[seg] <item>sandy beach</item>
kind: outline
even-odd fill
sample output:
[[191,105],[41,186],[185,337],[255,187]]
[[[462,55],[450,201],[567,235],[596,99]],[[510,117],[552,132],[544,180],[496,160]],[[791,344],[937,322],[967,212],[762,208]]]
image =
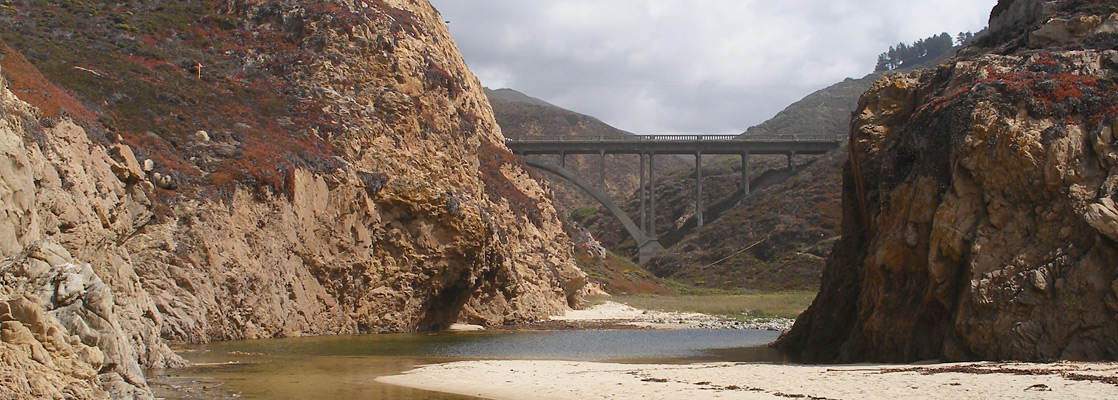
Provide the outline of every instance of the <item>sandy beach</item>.
[[[1078,399],[1118,399],[1118,363],[1063,362],[1046,364],[981,362],[977,363],[898,365],[863,364],[834,366],[751,363],[661,364],[627,364],[567,361],[501,360],[497,361],[468,361],[424,366],[398,375],[377,378],[379,382],[421,389],[493,399],[659,399],[676,398],[699,399],[768,399],[791,398],[829,399],[892,399],[901,398],[988,399],[992,398],[1033,399],[1073,398]],[[639,310],[622,304],[607,302],[586,310],[574,310],[552,320],[575,323],[604,324],[649,329],[676,329],[723,326],[724,321],[708,315]],[[787,322],[775,321],[775,329]]]
[[785,365],[753,363],[730,363],[671,365],[653,365],[550,361],[514,361],[474,361],[425,366],[399,375],[377,378],[381,382],[429,390],[495,399],[769,399],[792,398],[831,399],[886,399],[909,398],[966,399],[1118,399],[1118,363],[1066,363],[1044,364],[1007,363],[975,363],[920,365],[857,365],[835,366]]

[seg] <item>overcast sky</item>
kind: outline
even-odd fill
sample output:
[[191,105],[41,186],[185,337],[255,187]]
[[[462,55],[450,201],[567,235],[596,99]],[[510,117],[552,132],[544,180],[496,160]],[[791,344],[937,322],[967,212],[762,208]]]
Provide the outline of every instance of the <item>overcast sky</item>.
[[618,128],[640,134],[683,133],[739,133],[763,121],[809,93],[849,77],[862,77],[873,70],[877,55],[901,41],[909,42],[943,32],[977,31],[984,28],[996,0],[486,0],[430,0],[445,19],[471,70],[490,88],[511,88],[571,110],[596,117]]

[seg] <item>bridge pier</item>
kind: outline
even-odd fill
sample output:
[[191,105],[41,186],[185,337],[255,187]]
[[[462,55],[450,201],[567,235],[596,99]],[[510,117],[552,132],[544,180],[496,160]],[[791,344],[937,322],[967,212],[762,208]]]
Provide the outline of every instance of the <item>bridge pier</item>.
[[641,232],[648,236],[649,233],[646,218],[647,183],[645,165],[646,167],[646,162],[645,158],[646,154],[642,152],[640,155],[640,185],[638,190],[639,202],[639,212],[640,228]]
[[655,237],[643,234],[633,221],[602,191],[598,190],[590,183],[582,179],[572,172],[541,160],[526,157],[522,159],[526,165],[558,175],[586,192],[596,199],[606,210],[620,221],[623,227],[630,235],[639,248],[639,262],[644,263],[659,251],[664,249]]
[[656,240],[651,240],[640,246],[638,254],[639,263],[643,265],[644,264],[658,253],[664,250],[664,247]]
[[564,169],[566,169],[566,165],[565,161],[566,157],[566,152],[560,152],[560,167]]
[[750,194],[749,169],[749,160],[750,156],[749,152],[745,152],[741,154],[742,163],[742,167],[741,171],[742,175],[742,183],[741,185],[744,195]]
[[657,237],[655,221],[656,217],[655,196],[655,189],[656,185],[655,180],[654,158],[655,152],[650,152],[649,155],[649,224],[648,237]]
[[702,169],[701,159],[702,155],[701,151],[696,151],[695,156],[696,182],[696,192],[695,215],[697,223],[697,228],[701,228],[704,222],[703,219],[702,192]]
[[600,166],[599,175],[599,187],[604,193],[606,190],[605,180],[606,162],[605,151],[599,151],[600,159],[599,168]]

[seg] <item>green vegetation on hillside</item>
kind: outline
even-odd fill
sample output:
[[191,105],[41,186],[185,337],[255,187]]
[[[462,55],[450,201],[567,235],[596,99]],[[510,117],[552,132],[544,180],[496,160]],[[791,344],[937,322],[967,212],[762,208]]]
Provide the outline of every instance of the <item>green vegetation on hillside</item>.
[[970,32],[959,32],[954,39],[946,32],[915,41],[911,45],[902,42],[895,46],[891,46],[888,50],[878,56],[875,72],[884,72],[905,69],[909,70],[926,66],[950,55],[955,51],[970,45],[986,32],[981,30],[978,34]]
[[571,212],[570,216],[571,220],[578,223],[582,223],[588,218],[598,213],[599,209],[594,206],[584,206],[578,208]]
[[[76,115],[90,132],[107,134],[94,140],[110,140],[118,135],[136,150],[139,157],[154,159],[162,172],[181,182],[224,188],[237,183],[262,183],[282,190],[290,168],[297,167],[313,170],[332,170],[339,151],[328,139],[343,129],[329,114],[321,111],[324,105],[271,71],[284,71],[320,55],[307,53],[291,45],[292,37],[277,29],[256,31],[233,23],[235,11],[216,2],[172,0],[152,2],[62,1],[31,0],[17,3],[0,15],[0,35],[8,45],[27,56],[27,60],[48,79],[75,95],[99,118],[94,121],[80,118],[83,111],[65,106],[65,112]],[[328,3],[308,2],[306,20],[326,19],[338,24],[347,23]],[[219,146],[193,146],[192,134],[204,129]],[[51,97],[32,105],[48,110],[60,108]],[[263,52],[276,57],[249,60],[253,52]],[[29,77],[9,74],[8,79],[18,82]]]
[[950,34],[946,32],[923,39],[919,39],[910,45],[903,42],[889,48],[887,52],[883,53],[878,56],[875,72],[891,71],[907,67],[930,60],[936,59],[954,48],[954,41]]

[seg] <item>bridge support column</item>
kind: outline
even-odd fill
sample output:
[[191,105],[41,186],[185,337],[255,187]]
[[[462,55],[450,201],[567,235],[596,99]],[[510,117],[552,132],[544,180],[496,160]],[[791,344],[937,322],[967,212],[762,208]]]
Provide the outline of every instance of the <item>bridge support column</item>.
[[787,155],[788,164],[788,168],[792,171],[790,172],[795,173],[795,166],[793,158],[795,155],[795,151],[791,152]]
[[741,154],[742,160],[742,170],[741,168],[742,180],[741,186],[744,195],[750,194],[749,169],[749,162],[750,154],[747,152]]
[[655,183],[654,152],[650,152],[649,155],[649,228],[648,237],[657,237],[655,221],[656,217],[655,194]]
[[695,215],[697,223],[697,228],[701,228],[703,225],[702,186],[702,175],[701,152],[695,152],[695,159],[696,181],[696,192]]
[[650,237],[642,233],[639,227],[603,192],[595,188],[593,184],[582,179],[577,175],[554,164],[530,158],[521,159],[529,166],[555,174],[565,179],[592,196],[611,214],[618,219],[623,227],[637,245],[639,249],[640,262],[644,263],[663,248],[655,237]]
[[564,169],[566,169],[565,158],[566,160],[566,152],[560,152],[560,167]]
[[640,225],[640,229],[643,234],[649,235],[648,228],[646,221],[647,183],[645,165],[645,154],[643,151],[640,155],[640,185],[638,191],[639,201]]
[[640,264],[643,265],[650,259],[655,256],[659,252],[664,250],[663,246],[659,242],[655,240],[651,240],[640,246],[638,254]]
[[599,188],[604,192],[606,191],[605,178],[606,164],[605,151],[600,151],[600,160],[599,167],[600,165],[599,176]]

